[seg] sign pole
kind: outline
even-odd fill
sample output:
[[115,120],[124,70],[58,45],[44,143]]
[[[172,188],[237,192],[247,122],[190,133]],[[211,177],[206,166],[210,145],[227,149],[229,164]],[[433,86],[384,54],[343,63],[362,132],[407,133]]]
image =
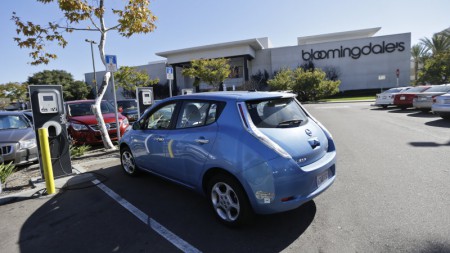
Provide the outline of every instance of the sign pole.
[[118,112],[117,103],[116,92],[114,78],[114,72],[112,72],[112,80],[113,96],[114,102],[115,114],[116,124],[117,136],[119,142],[120,140],[120,126],[118,118]]
[[170,97],[172,97],[172,82],[174,74],[173,73],[173,68],[171,67],[166,67],[166,77],[169,81],[169,89]]
[[169,92],[171,98],[172,96],[172,81],[170,78],[169,83]]
[[114,78],[114,74],[117,70],[117,59],[116,55],[105,55],[105,59],[107,64],[107,71],[111,72],[111,77],[113,96],[115,112],[116,126],[118,142],[120,139],[120,126],[118,118],[118,114],[117,101],[115,85]]
[[397,76],[396,80],[397,80],[396,86],[398,87],[399,85],[399,76],[400,72],[399,69],[396,69],[396,78]]

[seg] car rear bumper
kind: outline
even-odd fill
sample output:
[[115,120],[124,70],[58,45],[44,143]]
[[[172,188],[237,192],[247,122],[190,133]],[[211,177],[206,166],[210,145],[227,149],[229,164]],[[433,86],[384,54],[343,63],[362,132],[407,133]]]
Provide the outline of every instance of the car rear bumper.
[[432,111],[436,113],[441,113],[450,114],[450,105],[448,104],[436,104],[436,103],[432,105]]
[[[251,200],[254,211],[259,214],[267,214],[287,211],[297,208],[316,197],[332,185],[335,180],[336,174],[336,151],[328,153],[318,161],[304,167],[300,167],[296,162],[291,159],[279,158],[271,161],[267,163],[272,169],[272,174],[265,179],[265,183],[257,186],[252,186],[252,193]],[[319,178],[323,178],[324,174],[326,179],[318,183]]]
[[431,102],[433,101],[418,101],[413,103],[413,106],[418,109],[431,109],[433,103]]

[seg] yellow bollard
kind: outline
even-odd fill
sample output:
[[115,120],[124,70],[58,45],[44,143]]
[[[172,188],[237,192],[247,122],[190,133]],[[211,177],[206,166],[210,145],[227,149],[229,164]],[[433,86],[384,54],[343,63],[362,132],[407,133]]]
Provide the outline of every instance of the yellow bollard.
[[51,157],[49,144],[48,137],[48,132],[47,128],[39,128],[38,130],[40,146],[42,163],[43,165],[44,177],[45,177],[47,193],[50,194],[54,194],[55,192],[55,186],[54,181],[53,170],[51,161]]

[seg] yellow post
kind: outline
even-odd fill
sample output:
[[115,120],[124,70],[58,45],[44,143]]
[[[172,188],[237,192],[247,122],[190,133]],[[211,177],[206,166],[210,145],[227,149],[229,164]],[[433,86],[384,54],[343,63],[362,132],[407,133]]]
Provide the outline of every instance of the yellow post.
[[42,163],[43,165],[44,177],[45,177],[47,193],[50,194],[54,194],[55,192],[55,186],[54,181],[53,170],[51,161],[51,157],[49,144],[48,137],[48,132],[47,128],[39,128],[38,130],[40,146]]

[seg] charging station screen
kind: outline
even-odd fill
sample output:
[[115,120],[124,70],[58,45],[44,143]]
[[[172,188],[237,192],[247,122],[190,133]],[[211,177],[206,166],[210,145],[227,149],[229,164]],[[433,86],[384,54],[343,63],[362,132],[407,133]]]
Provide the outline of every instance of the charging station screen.
[[43,96],[43,101],[53,101],[53,96]]

